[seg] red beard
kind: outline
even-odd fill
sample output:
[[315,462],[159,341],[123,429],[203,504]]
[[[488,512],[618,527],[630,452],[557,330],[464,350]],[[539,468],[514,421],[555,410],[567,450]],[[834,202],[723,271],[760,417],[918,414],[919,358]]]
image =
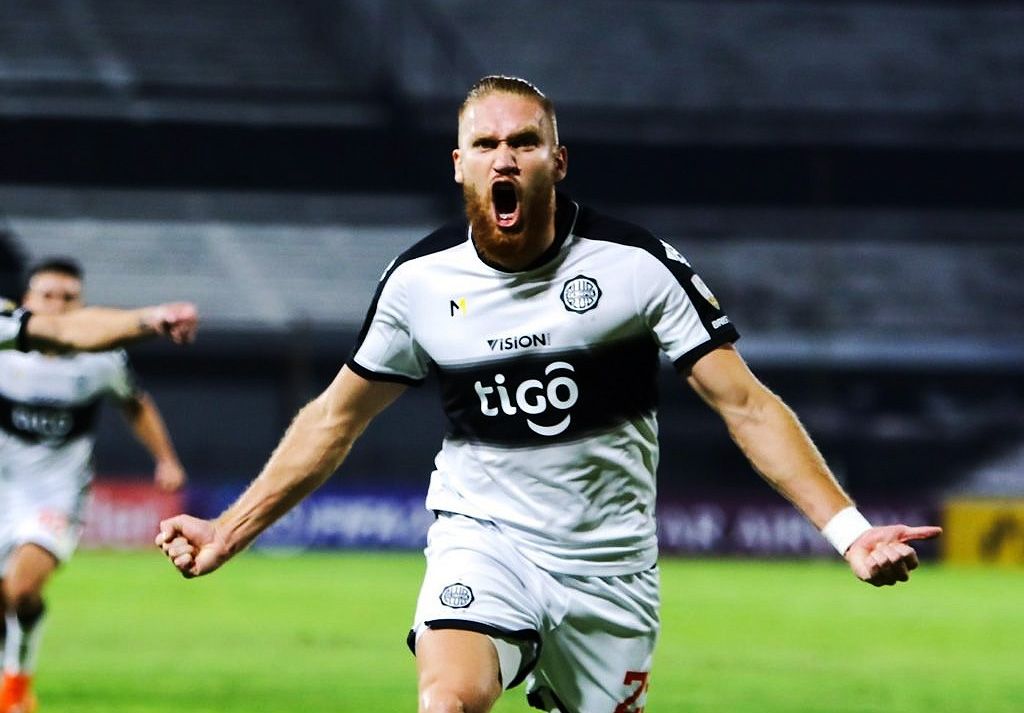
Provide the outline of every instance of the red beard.
[[471,185],[463,184],[466,214],[471,228],[474,242],[479,252],[490,262],[514,269],[520,269],[539,257],[555,237],[547,233],[552,230],[554,209],[554,184],[545,187],[525,192],[520,198],[522,218],[517,226],[509,229],[498,228],[495,220],[494,207],[490,194],[480,195]]

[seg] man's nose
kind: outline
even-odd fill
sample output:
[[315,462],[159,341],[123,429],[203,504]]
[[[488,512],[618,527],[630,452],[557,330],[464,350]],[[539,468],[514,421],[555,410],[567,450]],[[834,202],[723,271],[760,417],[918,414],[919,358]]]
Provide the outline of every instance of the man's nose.
[[494,164],[494,168],[498,173],[505,174],[514,173],[518,172],[518,167],[515,152],[506,142],[502,141],[497,145]]

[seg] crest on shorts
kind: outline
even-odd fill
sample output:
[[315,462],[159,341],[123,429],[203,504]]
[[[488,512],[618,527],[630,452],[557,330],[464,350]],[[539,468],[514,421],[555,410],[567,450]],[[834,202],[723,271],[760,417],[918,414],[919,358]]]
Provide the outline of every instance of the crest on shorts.
[[447,586],[442,591],[439,598],[442,604],[448,607],[456,609],[468,608],[474,600],[474,596],[471,588],[464,584],[458,582]]
[[601,296],[602,292],[596,280],[581,274],[564,283],[561,295],[561,300],[567,310],[578,313],[583,313],[596,307]]

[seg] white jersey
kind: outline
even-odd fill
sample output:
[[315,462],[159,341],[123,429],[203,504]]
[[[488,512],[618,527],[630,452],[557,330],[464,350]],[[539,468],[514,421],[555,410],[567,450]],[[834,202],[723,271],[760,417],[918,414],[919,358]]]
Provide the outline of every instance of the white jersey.
[[580,575],[625,575],[649,569],[656,562],[655,475],[658,462],[656,383],[660,351],[685,371],[703,355],[739,337],[710,291],[676,250],[637,226],[603,216],[558,195],[555,244],[532,267],[512,273],[489,265],[478,255],[464,221],[441,228],[395,260],[385,271],[347,366],[366,378],[417,384],[436,369],[449,428],[435,462],[426,503],[428,509],[458,513],[497,524],[527,558],[549,571]]
[[136,394],[136,386],[124,352],[118,351],[49,356],[38,352],[1,351],[0,357],[0,467],[3,471],[5,484],[65,478],[80,480],[90,477],[95,425],[102,397],[109,396],[122,401]]
[[23,351],[26,347],[26,324],[31,313],[23,309],[15,309],[13,305],[0,297],[0,350],[19,349]]

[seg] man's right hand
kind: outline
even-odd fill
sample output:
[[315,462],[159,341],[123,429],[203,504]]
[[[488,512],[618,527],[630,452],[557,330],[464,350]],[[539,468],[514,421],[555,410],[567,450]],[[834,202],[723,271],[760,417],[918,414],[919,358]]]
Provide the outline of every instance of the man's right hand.
[[190,578],[210,573],[218,568],[229,559],[231,555],[214,522],[187,515],[179,515],[160,522],[160,532],[155,539],[155,543],[184,577]]
[[194,303],[184,302],[162,304],[145,309],[142,318],[143,324],[150,330],[168,338],[176,344],[185,344],[193,342],[198,326],[198,312]]

